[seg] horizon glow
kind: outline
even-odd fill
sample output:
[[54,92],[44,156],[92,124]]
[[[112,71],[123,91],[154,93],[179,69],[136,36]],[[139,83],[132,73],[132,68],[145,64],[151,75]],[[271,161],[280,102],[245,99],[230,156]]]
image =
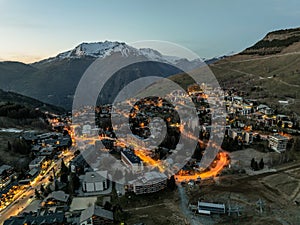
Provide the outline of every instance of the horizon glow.
[[55,56],[60,53],[71,49],[83,42],[96,42],[108,40],[124,42],[128,44],[143,40],[159,40],[173,42],[190,49],[196,53],[202,58],[210,58],[234,52],[239,52],[252,45],[263,37],[270,31],[295,27],[299,26],[300,2],[296,0],[291,0],[287,3],[281,0],[247,1],[230,0],[226,1],[206,0],[201,1],[193,0],[187,1],[172,0],[160,1],[156,0],[143,2],[137,0],[119,1],[82,1],[78,0],[68,1],[55,0],[51,1],[43,0],[29,0],[25,2],[14,0],[1,0],[0,5],[0,26],[1,30],[0,43],[0,60],[13,60],[28,63]]

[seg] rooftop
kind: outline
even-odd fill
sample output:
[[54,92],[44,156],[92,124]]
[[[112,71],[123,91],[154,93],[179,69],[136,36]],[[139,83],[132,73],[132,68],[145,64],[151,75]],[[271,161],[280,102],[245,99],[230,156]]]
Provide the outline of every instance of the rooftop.
[[108,172],[106,171],[95,171],[93,172],[87,172],[84,176],[84,177],[83,181],[87,183],[102,182],[106,180],[108,176]]
[[29,165],[35,165],[40,163],[47,157],[43,156],[38,156],[40,157],[37,157],[29,163],[31,164]]
[[4,224],[5,225],[14,225],[33,224],[53,224],[58,223],[60,224],[64,222],[65,217],[63,212],[58,212],[60,213],[55,213],[44,215],[33,215],[31,214],[22,216],[12,217],[5,221]]
[[225,204],[218,204],[214,203],[202,202],[199,201],[198,203],[198,207],[210,207],[223,209],[225,208]]
[[106,210],[98,206],[94,205],[93,205],[82,211],[80,218],[80,223],[85,221],[93,216],[98,216],[106,219],[113,220],[113,212]]
[[79,211],[87,209],[90,205],[92,205],[97,201],[97,197],[93,196],[94,197],[74,197],[70,206],[70,211]]
[[69,194],[67,194],[63,191],[57,191],[50,193],[44,200],[44,202],[47,201],[47,200],[52,198],[58,201],[63,202],[67,202],[69,198]]
[[167,176],[163,173],[162,173],[155,171],[150,171],[152,172],[147,172],[143,174],[143,175],[139,177],[135,180],[134,180],[129,183],[134,183],[135,185],[139,185],[139,184],[143,185],[146,184],[150,184],[154,182],[159,182],[165,180],[167,180]]
[[27,173],[31,176],[34,176],[35,175],[40,171],[36,168],[34,168],[32,169]]
[[3,165],[1,166],[0,167],[0,175],[5,171],[11,169],[12,167],[8,165]]
[[137,156],[134,154],[134,152],[129,149],[123,149],[122,152],[122,154],[124,154],[128,160],[129,160],[133,163],[140,163],[141,161],[141,159]]
[[278,134],[274,134],[270,136],[270,138],[274,138],[278,140],[288,140],[288,138],[277,133]]
[[28,141],[37,140],[37,136],[36,136],[35,132],[31,132],[27,131],[23,133],[22,136],[24,139]]

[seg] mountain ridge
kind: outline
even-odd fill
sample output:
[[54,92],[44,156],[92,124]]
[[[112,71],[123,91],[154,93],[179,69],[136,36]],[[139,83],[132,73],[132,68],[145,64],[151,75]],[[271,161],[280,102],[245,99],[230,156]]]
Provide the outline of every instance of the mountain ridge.
[[57,106],[51,105],[40,101],[36,99],[13,92],[9,91],[5,91],[1,89],[0,90],[0,104],[6,104],[8,103],[13,104],[17,104],[22,105],[28,107],[32,109],[39,109],[42,111],[47,111],[55,113],[62,113],[66,111],[64,109]]
[[[300,52],[300,28],[295,28],[270,32],[260,41],[246,49],[240,53],[214,59],[207,62],[223,88],[237,88],[248,93],[249,97],[256,98],[264,102],[274,104],[280,100],[284,100],[288,99],[295,102],[294,106],[286,106],[296,112],[300,113],[300,108],[298,105],[300,86],[300,58],[298,53]],[[121,52],[121,54],[139,54],[145,56],[148,60],[161,61],[173,65],[188,64],[193,69],[199,66],[199,62],[189,61],[186,59],[179,59],[175,57],[164,56],[156,50],[150,49],[137,49],[127,45],[123,42],[108,42],[82,43],[70,50],[59,54],[55,57],[43,60],[29,65],[20,63],[8,62],[0,62],[0,88],[20,93],[24,95],[32,97],[48,103],[53,104],[69,109],[72,107],[72,101],[77,85],[85,71],[96,58],[104,57],[115,52]],[[164,67],[164,73],[169,74],[174,69]],[[126,75],[123,81],[125,84],[129,74],[127,70]],[[115,82],[114,85],[119,85],[119,82]],[[143,70],[147,68],[143,65]],[[153,70],[153,75],[157,72]],[[114,86],[110,87],[113,91]]]
[[[0,77],[3,78],[0,84],[0,88],[17,92],[30,97],[36,98],[45,102],[63,107],[71,110],[73,97],[78,83],[86,70],[96,59],[100,59],[115,53],[120,53],[125,57],[128,55],[143,56],[150,61],[161,62],[166,64],[170,64],[170,66],[160,66],[156,69],[150,65],[152,74],[156,74],[162,71],[155,71],[163,68],[163,72],[165,76],[170,75],[175,71],[172,66],[183,66],[189,69],[193,69],[204,63],[200,60],[189,60],[182,58],[170,56],[165,56],[156,50],[145,48],[137,49],[128,45],[123,42],[114,42],[108,41],[104,42],[82,43],[70,50],[59,54],[55,57],[50,58],[28,65],[28,68],[32,68],[32,71],[23,75],[18,71],[9,75],[6,71],[5,65],[7,65],[11,71],[14,71],[14,66],[9,67],[15,63],[10,63],[4,62],[0,63],[0,68],[3,67],[0,71]],[[114,85],[128,82],[129,76],[128,71],[124,71],[124,77],[118,82],[114,82]],[[141,73],[146,70],[145,65],[141,65],[140,69],[134,72]],[[26,64],[15,64],[21,67],[27,68]],[[113,90],[114,86],[108,87]]]
[[[233,88],[242,90],[248,94],[247,98],[254,98],[262,102],[279,109],[284,112],[288,113],[295,112],[300,115],[300,97],[298,93],[300,89],[300,28],[288,29],[273,31],[266,34],[265,37],[252,46],[239,53],[220,60],[210,65],[211,70],[213,71],[219,82],[225,88]],[[281,105],[277,102],[281,100],[286,100],[290,102],[288,105]]]
[[200,63],[201,60],[197,59],[193,60],[188,60],[185,58],[181,58],[176,56],[164,55],[157,50],[150,48],[136,48],[125,43],[126,42],[110,41],[107,40],[103,42],[84,42],[78,45],[74,48],[70,50],[60,53],[57,56],[48,58],[31,64],[36,65],[41,63],[45,63],[57,60],[68,59],[78,59],[86,57],[95,58],[104,58],[116,52],[120,52],[124,56],[130,55],[141,56],[145,56],[149,60],[164,62],[169,63],[176,65],[176,64],[181,62],[182,60],[192,62],[196,62]]

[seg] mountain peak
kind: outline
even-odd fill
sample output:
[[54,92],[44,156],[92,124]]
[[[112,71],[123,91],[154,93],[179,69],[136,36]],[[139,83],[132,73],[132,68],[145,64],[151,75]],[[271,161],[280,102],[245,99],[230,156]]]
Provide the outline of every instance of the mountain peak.
[[37,62],[38,64],[51,62],[53,61],[57,61],[65,59],[79,59],[87,57],[92,58],[104,58],[114,53],[114,52],[118,52],[125,56],[133,55],[138,56],[143,56],[147,59],[151,61],[155,61],[172,64],[176,66],[177,65],[181,65],[187,66],[188,69],[193,69],[202,65],[201,59],[189,60],[185,58],[181,58],[176,56],[169,56],[161,54],[159,51],[149,48],[142,48],[138,49],[129,45],[124,42],[112,41],[107,41],[102,42],[89,42],[91,43],[84,42],[80,44],[73,49],[59,54],[55,57],[44,60]]
[[107,55],[111,54],[112,51],[119,51],[123,53],[126,51],[130,50],[131,47],[127,45],[123,42],[111,41],[107,41],[107,40],[103,42],[92,42],[90,43],[84,42],[80,44],[73,49],[59,54],[56,58],[62,59],[67,58],[79,58],[87,56],[97,58],[101,58],[106,56]]

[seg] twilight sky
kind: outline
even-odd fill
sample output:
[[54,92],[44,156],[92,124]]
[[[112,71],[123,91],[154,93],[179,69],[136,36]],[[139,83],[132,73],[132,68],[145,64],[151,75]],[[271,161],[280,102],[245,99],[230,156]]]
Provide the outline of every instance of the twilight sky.
[[59,0],[0,0],[0,60],[17,60],[25,62],[30,62],[56,55],[63,51],[71,49],[83,42],[111,40],[122,41],[128,43],[143,40],[161,40],[173,42],[188,48],[195,52],[201,57],[208,58],[228,53],[232,51],[238,52],[253,44],[264,36],[269,31],[300,26],[300,0],[294,0],[181,0]]

